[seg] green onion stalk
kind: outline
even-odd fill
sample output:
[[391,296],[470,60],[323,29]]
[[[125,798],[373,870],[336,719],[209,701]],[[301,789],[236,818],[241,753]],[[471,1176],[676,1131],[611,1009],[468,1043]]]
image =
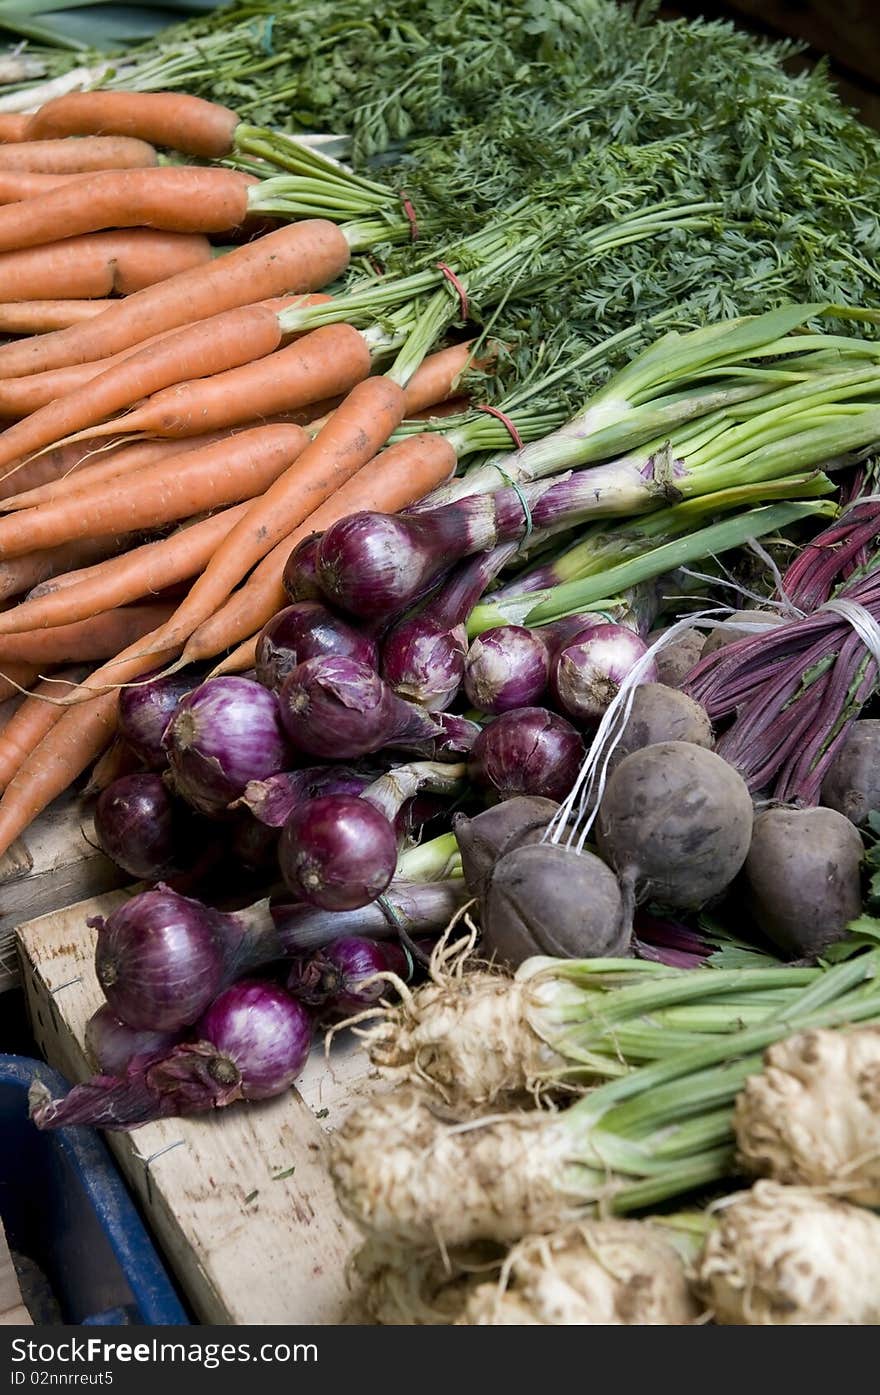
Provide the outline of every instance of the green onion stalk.
[[[354,1109],[334,1136],[331,1169],[342,1208],[366,1231],[395,1243],[457,1245],[483,1239],[509,1242],[527,1234],[555,1229],[575,1217],[606,1212],[625,1214],[646,1210],[735,1174],[734,1104],[747,1079],[760,1071],[764,1049],[790,1035],[815,1028],[836,1028],[880,1020],[880,953],[873,948],[816,972],[784,1001],[765,1002],[763,1019],[735,1030],[701,1032],[697,1043],[671,1046],[663,1055],[599,1086],[563,1112],[492,1113],[456,1123],[421,1090],[405,1087],[379,1094]],[[579,1044],[588,1052],[615,1039],[590,1025]],[[696,997],[715,974],[682,970]],[[496,1038],[484,1037],[480,1043],[480,1061],[507,1049]],[[795,969],[766,969],[774,989]],[[672,978],[661,974],[645,979],[658,995]]]

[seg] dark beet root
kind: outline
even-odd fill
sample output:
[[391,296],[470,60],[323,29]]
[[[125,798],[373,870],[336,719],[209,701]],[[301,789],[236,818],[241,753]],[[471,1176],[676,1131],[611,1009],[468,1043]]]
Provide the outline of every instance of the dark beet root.
[[822,805],[837,811],[858,826],[865,824],[871,811],[880,812],[880,721],[867,719],[854,722],[823,779],[820,798]]
[[674,741],[654,744],[627,756],[615,769],[603,795],[596,824],[599,850],[625,883],[634,883],[640,900],[651,899],[673,908],[693,910],[724,891],[738,873],[748,853],[753,821],[752,803],[746,785],[734,769],[713,752],[688,742]]
[[516,848],[497,861],[489,885],[482,916],[482,952],[514,968],[535,954],[567,958],[620,957],[630,954],[630,917],[616,877],[598,857],[547,843]]
[[612,758],[614,766],[633,752],[661,742],[687,742],[710,750],[714,742],[711,725],[705,709],[683,692],[661,683],[646,683],[635,688],[630,714]]
[[753,637],[759,628],[774,628],[786,622],[785,617],[777,612],[756,609],[733,612],[725,623],[710,631],[703,644],[700,658],[705,657],[718,649],[733,643],[746,637]]
[[847,924],[859,915],[861,907],[860,865],[863,855],[862,840],[851,822],[843,814],[828,808],[790,809],[780,807],[764,811],[755,820],[752,839],[744,869],[747,899],[757,924],[774,943],[794,957],[813,956],[845,935]]
[[[695,628],[685,631],[674,641],[656,653],[655,662],[660,683],[675,688],[679,687],[700,658],[705,639],[704,634]],[[648,634],[648,645],[653,644],[664,632],[661,628]]]
[[560,806],[555,801],[539,797],[520,796],[505,801],[471,818],[459,813],[453,817],[453,829],[460,849],[465,883],[474,896],[483,898],[496,862],[514,848],[538,842]]

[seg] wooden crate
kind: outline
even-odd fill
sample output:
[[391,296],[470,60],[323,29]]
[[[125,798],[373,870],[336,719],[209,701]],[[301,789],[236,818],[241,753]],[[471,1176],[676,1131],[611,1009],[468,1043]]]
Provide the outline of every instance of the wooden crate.
[[[358,1236],[338,1208],[326,1165],[326,1139],[351,1101],[368,1087],[366,1058],[353,1041],[340,1040],[328,1065],[317,1042],[298,1089],[259,1105],[236,1105],[205,1118],[160,1121],[126,1134],[104,1135],[142,1206],[146,1220],[199,1320],[205,1324],[333,1324],[345,1321],[353,1300],[345,1270]],[[73,1081],[89,1074],[83,1047],[84,1024],[103,999],[93,968],[95,932],[86,927],[86,917],[109,914],[125,897],[115,891],[25,923],[18,931],[22,975],[35,1037],[48,1062]]]
[[24,1305],[17,1276],[2,1226],[0,1224],[0,1325],[30,1325],[32,1320]]
[[15,948],[15,929],[20,923],[121,885],[129,878],[94,846],[95,838],[91,817],[83,812],[82,800],[72,793],[54,804],[0,860],[0,993],[18,985],[18,966]]

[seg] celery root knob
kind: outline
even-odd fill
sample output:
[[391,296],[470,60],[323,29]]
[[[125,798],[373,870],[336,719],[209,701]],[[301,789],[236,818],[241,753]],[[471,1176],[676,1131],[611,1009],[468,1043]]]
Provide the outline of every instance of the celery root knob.
[[499,1270],[504,1251],[501,1247],[484,1245],[442,1252],[434,1245],[429,1248],[406,1248],[370,1238],[353,1258],[353,1271],[360,1283],[358,1315],[377,1325],[451,1325],[460,1318],[470,1295],[485,1282],[487,1275]]
[[880,1218],[845,1202],[823,1199],[813,1191],[761,1181],[751,1191],[737,1195],[720,1211],[717,1227],[710,1233],[696,1268],[696,1286],[720,1325],[875,1325],[880,1323]]
[[351,1111],[331,1141],[330,1168],[342,1209],[366,1231],[408,1245],[466,1245],[479,1238],[506,1241],[555,1228],[573,1217],[579,1208],[580,1197],[566,1186],[567,1131],[542,1112],[492,1116],[464,1124],[451,1122],[439,1114],[436,1104],[414,1089],[403,1088],[391,1094],[373,1097]]
[[746,1171],[782,1182],[815,1186],[866,1206],[880,1207],[880,1027],[868,1026],[845,1032],[820,1029],[797,1034],[770,1047],[765,1055],[763,1072],[748,1079],[735,1104],[735,1126],[739,1156]]
[[496,1285],[483,1282],[469,1298],[460,1325],[685,1325],[696,1321],[702,1311],[689,1286],[685,1263],[680,1253],[659,1229],[646,1222],[609,1219],[577,1222],[552,1235],[525,1239],[511,1250],[502,1280]]
[[447,982],[431,981],[393,1008],[369,1036],[370,1059],[384,1074],[402,1076],[437,1092],[450,1105],[464,1108],[491,1103],[505,1094],[533,1090],[541,1076],[561,1060],[534,1032],[528,1022],[528,1000],[532,992],[530,986],[497,973],[473,970]]

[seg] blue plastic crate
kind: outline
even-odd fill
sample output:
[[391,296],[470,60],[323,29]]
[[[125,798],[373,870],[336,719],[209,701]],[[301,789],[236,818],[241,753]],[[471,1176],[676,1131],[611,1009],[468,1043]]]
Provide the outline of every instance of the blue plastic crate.
[[190,1322],[104,1143],[93,1129],[79,1127],[41,1133],[28,1119],[27,1095],[33,1079],[41,1081],[57,1098],[70,1087],[60,1075],[41,1062],[23,1057],[0,1054],[0,1214],[10,1247],[30,1258],[45,1273],[66,1323],[79,1325],[182,1324]]

